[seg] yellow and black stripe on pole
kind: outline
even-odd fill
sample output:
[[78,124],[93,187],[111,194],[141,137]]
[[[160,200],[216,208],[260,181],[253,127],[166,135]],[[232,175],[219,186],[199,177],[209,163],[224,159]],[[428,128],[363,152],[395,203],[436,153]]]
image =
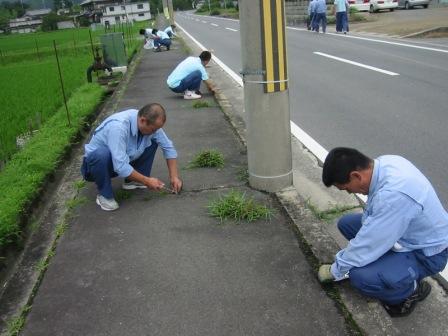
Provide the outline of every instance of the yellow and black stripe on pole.
[[284,0],[260,0],[261,4],[261,19],[262,24],[261,31],[262,35],[263,57],[263,67],[265,71],[264,78],[264,91],[268,93],[287,90],[287,74],[286,48],[285,27]]

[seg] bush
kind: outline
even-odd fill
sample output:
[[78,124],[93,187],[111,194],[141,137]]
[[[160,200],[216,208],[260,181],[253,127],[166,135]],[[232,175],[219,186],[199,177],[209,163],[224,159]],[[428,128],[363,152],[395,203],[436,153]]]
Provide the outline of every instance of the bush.
[[215,16],[222,14],[220,13],[222,12],[218,9],[212,9],[210,13],[210,15]]

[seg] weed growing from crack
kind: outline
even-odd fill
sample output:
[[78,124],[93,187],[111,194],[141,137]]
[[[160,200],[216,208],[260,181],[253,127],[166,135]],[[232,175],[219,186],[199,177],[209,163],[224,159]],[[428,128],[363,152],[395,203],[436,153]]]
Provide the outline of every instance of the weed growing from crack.
[[132,193],[126,190],[118,190],[115,195],[117,202],[121,202],[119,201],[130,199],[132,197]]
[[84,180],[78,180],[73,183],[75,190],[79,192],[82,189],[86,186],[86,181]]
[[329,222],[341,216],[346,212],[355,209],[360,207],[358,206],[339,206],[337,205],[330,209],[324,211],[320,211],[317,207],[312,204],[309,199],[305,201],[306,205],[311,211],[315,217],[322,221]]
[[187,167],[187,169],[190,168],[203,168],[208,167],[212,168],[217,167],[215,168],[220,168],[224,167],[224,157],[219,151],[211,149],[212,150],[204,150],[198,153],[194,159],[190,163]]
[[17,336],[23,327],[25,322],[25,317],[31,308],[31,306],[27,305],[25,306],[24,306],[20,314],[15,318],[8,321],[7,320],[7,324],[8,336]]
[[210,107],[212,106],[206,101],[199,100],[199,101],[194,102],[192,106],[192,107],[196,109]]
[[68,224],[64,222],[62,222],[57,225],[55,230],[57,239],[58,238],[61,237],[67,229],[68,228]]
[[221,222],[225,219],[232,219],[238,221],[244,220],[248,222],[254,221],[260,218],[267,220],[271,218],[273,211],[264,205],[258,203],[252,198],[248,198],[245,193],[233,190],[216,200],[211,201],[208,206],[210,216],[219,218]]
[[85,197],[77,197],[72,199],[71,199],[66,202],[66,205],[69,210],[72,210],[78,206],[83,204],[87,202],[87,198]]
[[237,177],[239,181],[246,182],[246,184],[249,180],[249,173],[247,167],[242,167],[238,170],[237,175]]

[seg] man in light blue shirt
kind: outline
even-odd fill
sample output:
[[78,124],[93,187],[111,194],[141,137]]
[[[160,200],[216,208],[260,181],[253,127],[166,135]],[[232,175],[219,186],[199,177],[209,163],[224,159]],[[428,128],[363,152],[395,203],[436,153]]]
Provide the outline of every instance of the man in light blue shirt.
[[177,66],[172,72],[167,79],[167,85],[174,93],[184,93],[184,99],[197,99],[201,98],[200,87],[202,80],[206,81],[210,89],[214,91],[205,68],[211,59],[211,53],[208,51],[202,51],[199,57],[189,57],[177,65]]
[[110,179],[117,176],[125,178],[122,188],[128,190],[140,188],[147,188],[157,190],[165,189],[163,181],[151,176],[151,170],[156,150],[160,145],[167,163],[172,192],[177,193],[181,190],[182,182],[179,177],[177,166],[177,152],[172,142],[167,136],[162,128],[166,121],[166,116],[164,108],[160,104],[155,103],[146,105],[139,110],[131,109],[111,115],[100,124],[95,131],[89,143],[85,145],[85,152],[81,172],[85,180],[96,183],[98,190],[96,202],[104,210],[109,211],[118,209],[118,204],[115,200]]
[[160,31],[156,29],[153,29],[151,38],[155,41],[154,42],[155,51],[161,51],[161,46],[165,46],[166,50],[170,50],[171,40],[168,34],[167,35],[164,31]]
[[363,214],[347,214],[338,221],[338,228],[349,241],[348,246],[336,254],[335,262],[331,265],[322,265],[319,270],[319,278],[322,282],[350,278],[351,284],[365,295],[379,299],[389,314],[393,317],[409,315],[415,307],[416,303],[426,298],[431,289],[430,285],[421,279],[442,271],[446,265],[448,256],[448,215],[427,178],[411,163],[400,156],[390,155],[381,156],[373,160],[354,149],[341,147],[331,150],[324,163],[322,178],[324,184],[328,187],[333,185],[350,193],[360,193],[369,196]]
[[320,24],[322,28],[322,32],[325,33],[326,31],[327,19],[326,14],[327,8],[326,4],[326,0],[314,0],[313,3],[314,13],[315,11],[314,20],[314,31],[318,33],[319,31]]
[[171,38],[175,36],[176,36],[176,35],[174,31],[174,30],[176,27],[177,26],[173,24],[171,25],[166,28],[165,28],[164,32],[170,37],[168,38]]
[[334,0],[334,10],[336,17],[336,32],[343,32],[345,35],[348,31],[348,15],[347,11],[349,7],[349,5],[348,0]]

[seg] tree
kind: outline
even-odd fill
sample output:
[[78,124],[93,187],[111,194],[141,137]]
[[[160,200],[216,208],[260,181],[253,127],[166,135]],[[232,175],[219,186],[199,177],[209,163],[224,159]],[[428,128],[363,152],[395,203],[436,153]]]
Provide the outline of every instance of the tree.
[[0,7],[0,30],[4,30],[2,31],[7,32],[9,31],[9,21],[11,18],[9,11],[4,8]]
[[67,20],[67,18],[66,17],[57,15],[55,12],[50,12],[49,14],[44,16],[42,20],[42,31],[51,31],[56,30],[58,29],[57,24],[58,22]]

